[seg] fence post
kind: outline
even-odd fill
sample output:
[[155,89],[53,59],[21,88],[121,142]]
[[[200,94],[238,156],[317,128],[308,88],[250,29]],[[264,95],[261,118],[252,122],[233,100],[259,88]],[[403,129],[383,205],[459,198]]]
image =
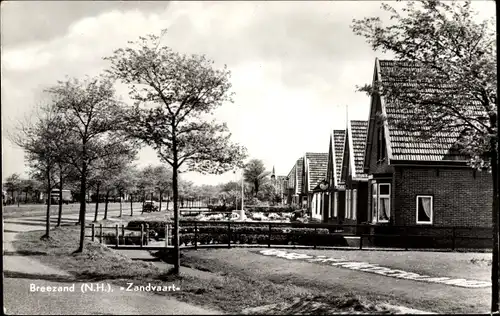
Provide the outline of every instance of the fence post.
[[455,227],[452,227],[452,251],[454,251],[456,246],[455,241],[456,243],[455,238],[456,240],[456,231]]
[[405,249],[407,252],[408,248],[408,230],[406,224],[404,227],[404,237]]
[[268,243],[268,248],[272,247],[271,246],[271,239],[272,229],[272,225],[273,224],[269,223],[269,228]]
[[317,226],[316,228],[315,226],[314,231],[313,246],[315,250],[317,247]]
[[125,233],[124,224],[121,225],[122,235],[122,244],[125,245]]
[[120,246],[119,245],[119,226],[117,223],[115,227],[116,237],[116,247]]
[[197,249],[198,237],[198,231],[197,222],[195,222],[194,225],[194,245],[195,249]]
[[168,225],[170,224],[166,223],[165,222],[164,231],[165,243],[165,247],[168,247]]
[[94,242],[95,238],[95,224],[93,223],[91,227],[92,229],[92,234],[91,241]]
[[143,247],[143,243],[144,229],[144,224],[141,224],[140,240],[140,245],[141,249]]
[[100,230],[99,236],[100,240],[101,245],[103,242],[103,228],[102,223],[99,224]]
[[150,224],[146,223],[146,245],[150,244],[149,243],[149,225]]
[[230,226],[231,222],[229,219],[228,224],[228,248],[231,248],[231,224]]
[[360,235],[359,244],[360,242],[359,249],[360,250],[362,250],[363,244],[363,233],[364,233],[363,231]]

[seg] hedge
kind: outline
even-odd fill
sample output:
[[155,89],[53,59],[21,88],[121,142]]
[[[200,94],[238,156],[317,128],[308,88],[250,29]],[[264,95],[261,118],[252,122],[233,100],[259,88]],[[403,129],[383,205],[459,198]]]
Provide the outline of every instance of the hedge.
[[[304,245],[331,246],[347,246],[345,239],[341,236],[330,234],[328,228],[281,227],[283,226],[271,226],[271,244],[278,245],[287,245],[291,244]],[[269,226],[256,223],[231,223],[231,243],[238,244],[268,244],[269,232]],[[198,232],[197,236],[198,244],[209,244],[228,243],[228,237],[227,224],[223,223],[220,224],[207,222],[206,223],[197,225]],[[156,232],[158,238],[165,238],[165,226],[168,222],[160,221],[130,221],[128,228],[136,229],[143,225],[149,224],[150,237]],[[180,236],[179,237],[181,245],[187,245],[194,244],[195,238],[194,229],[196,228],[192,222],[181,223],[179,229]]]
[[300,210],[293,206],[257,206],[249,205],[244,207],[246,212],[255,213],[255,212],[266,213],[289,213],[294,212],[298,210]]
[[[342,236],[334,235],[330,235],[328,229],[320,228],[316,230],[309,228],[289,228],[271,227],[271,244],[276,245],[287,245],[294,244],[298,245],[337,246],[343,246],[347,244]],[[236,226],[231,228],[231,243],[236,244],[258,244],[267,245],[269,241],[269,227]],[[198,244],[228,244],[228,237],[227,225],[222,226],[202,226],[198,227],[197,240]],[[185,226],[180,228],[180,245],[193,245],[195,241],[194,226]]]
[[[120,232],[119,235],[119,244],[122,245],[140,245],[140,240],[141,240],[140,236],[133,232],[129,232],[129,233],[123,237]],[[103,236],[102,242],[105,244],[110,244],[115,245],[116,243],[116,233],[104,233]],[[147,240],[146,235],[145,233],[143,236],[143,245],[147,245]],[[96,240],[100,240],[98,236],[95,236]]]

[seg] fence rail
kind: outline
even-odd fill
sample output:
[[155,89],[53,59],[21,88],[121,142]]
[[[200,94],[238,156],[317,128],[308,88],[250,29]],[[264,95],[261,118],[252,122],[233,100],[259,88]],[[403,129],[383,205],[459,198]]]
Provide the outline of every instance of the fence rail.
[[[268,247],[275,246],[307,246],[315,248],[319,247],[356,248],[361,250],[367,247],[373,247],[409,249],[435,248],[440,249],[466,249],[491,248],[491,228],[481,227],[436,226],[423,228],[419,226],[381,226],[362,224],[294,223],[262,222],[203,221],[180,220],[179,237],[182,244],[189,248],[208,247],[223,247],[242,246],[246,244],[255,244]],[[149,245],[153,237],[158,241],[150,245],[157,248],[164,247],[168,248],[172,247],[172,222],[164,222],[163,227],[151,227],[147,224],[142,224],[138,227],[92,225],[87,226],[91,231],[90,240],[111,245],[116,248],[125,247],[135,247],[139,249]],[[160,245],[163,238],[157,238],[164,235],[164,245]],[[310,230],[296,230],[305,228]]]

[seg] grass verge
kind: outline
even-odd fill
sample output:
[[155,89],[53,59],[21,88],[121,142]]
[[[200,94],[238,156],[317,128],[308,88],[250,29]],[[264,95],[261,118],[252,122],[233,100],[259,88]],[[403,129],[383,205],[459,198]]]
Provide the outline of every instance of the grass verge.
[[173,276],[168,269],[162,269],[150,262],[134,261],[118,252],[96,243],[86,242],[84,252],[74,253],[78,243],[78,227],[61,227],[51,231],[51,238],[42,240],[43,231],[33,231],[20,234],[14,244],[17,253],[31,253],[32,257],[48,265],[59,268],[72,274],[79,281],[107,281],[123,286],[128,282],[144,284],[151,282],[174,282],[181,291],[158,293],[158,295],[169,295],[182,301],[228,313],[258,314],[264,311],[269,314],[283,314],[294,313],[298,314],[317,313],[334,314],[340,312],[350,313],[389,314],[397,313],[397,310],[372,303],[351,294],[337,296],[310,288],[306,289],[295,285],[278,283],[233,269],[224,269],[224,267],[215,267],[208,262],[199,261],[190,265],[196,269],[183,268],[180,276]]

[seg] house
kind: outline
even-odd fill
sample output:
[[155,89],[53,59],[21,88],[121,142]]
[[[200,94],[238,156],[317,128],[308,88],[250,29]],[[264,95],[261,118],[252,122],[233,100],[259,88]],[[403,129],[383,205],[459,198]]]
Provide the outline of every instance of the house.
[[343,210],[345,207],[345,185],[341,178],[342,163],[345,143],[345,130],[333,130],[330,136],[329,147],[327,171],[326,179],[328,183],[328,196],[329,200],[327,204],[325,204],[324,212],[326,214],[326,222],[339,223],[339,210]]
[[326,217],[325,213],[323,211],[323,206],[327,200],[326,196],[327,194],[326,188],[323,187],[326,182],[326,176],[328,160],[328,153],[305,153],[303,161],[303,190],[302,190],[304,197],[307,197],[307,209],[312,218],[324,221]]
[[290,171],[287,177],[288,181],[287,192],[287,205],[302,206],[307,203],[307,199],[303,200],[302,187],[302,182],[303,160],[303,156],[296,161],[296,162]]
[[[421,227],[442,226],[490,227],[491,223],[492,185],[491,175],[484,171],[475,170],[468,166],[466,158],[455,149],[456,137],[450,134],[437,135],[431,140],[424,140],[407,131],[398,128],[394,122],[395,117],[404,118],[405,113],[379,95],[373,95],[371,101],[367,142],[362,171],[369,174],[368,207],[368,219],[375,225],[412,225]],[[375,59],[373,82],[390,83],[393,70],[398,67],[415,67],[407,62]]]
[[276,201],[273,201],[283,205],[285,203],[287,187],[288,179],[287,181],[287,176],[276,176],[275,169],[273,165],[273,169],[271,175],[271,184],[273,185],[276,195]]
[[364,171],[363,166],[368,127],[368,121],[354,120],[348,120],[345,138],[342,164],[341,181],[345,183],[345,207],[343,212],[339,212],[338,219],[340,223],[352,225],[366,222],[368,218],[368,174]]

